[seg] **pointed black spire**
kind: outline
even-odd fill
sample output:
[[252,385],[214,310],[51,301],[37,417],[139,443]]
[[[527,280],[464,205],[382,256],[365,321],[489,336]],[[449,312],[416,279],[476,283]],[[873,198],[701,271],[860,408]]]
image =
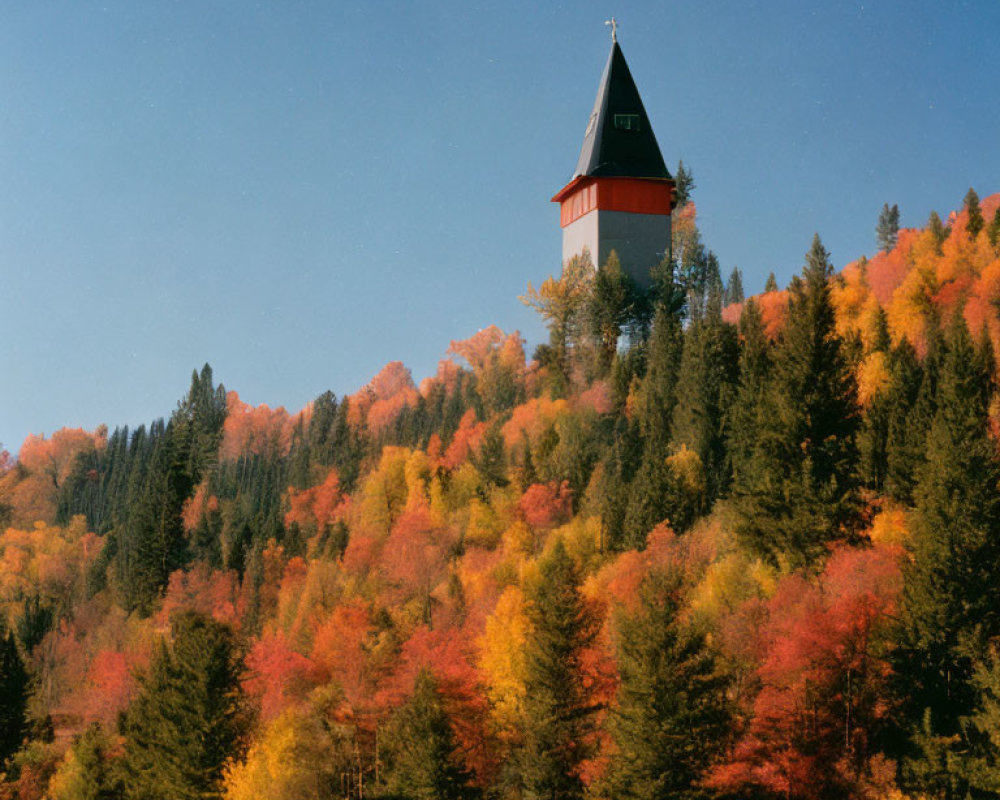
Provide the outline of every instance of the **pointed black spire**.
[[672,178],[666,167],[638,92],[617,40],[615,38],[601,81],[574,176],[598,176],[667,179]]

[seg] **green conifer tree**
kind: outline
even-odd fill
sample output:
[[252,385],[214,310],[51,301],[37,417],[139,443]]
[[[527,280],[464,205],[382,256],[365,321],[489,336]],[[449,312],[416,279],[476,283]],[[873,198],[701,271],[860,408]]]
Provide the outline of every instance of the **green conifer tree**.
[[[615,551],[638,546],[632,537],[626,535],[626,520],[630,496],[629,485],[642,461],[643,445],[638,423],[627,420],[623,415],[617,420],[613,439],[603,462],[604,473],[603,492],[598,501],[603,528],[603,537],[608,548]],[[642,536],[649,529],[644,527]]]
[[990,796],[1000,795],[1000,658],[993,647],[985,660],[974,665],[973,682],[977,697],[976,706],[972,714],[962,724],[970,741],[969,753],[963,766],[963,771],[967,776],[971,787]]
[[29,677],[13,632],[5,630],[5,626],[0,622],[0,772],[8,761],[20,747],[28,730],[27,719],[27,706],[29,691]]
[[450,722],[444,708],[434,676],[425,668],[418,673],[413,696],[395,712],[386,729],[384,738],[385,784],[378,796],[413,800],[463,800],[476,797],[478,793],[472,783],[472,776],[462,763]]
[[985,225],[985,222],[980,205],[978,195],[971,186],[964,199],[964,206],[967,213],[966,229],[972,239],[976,238]]
[[523,797],[527,800],[577,800],[585,794],[578,768],[590,752],[589,740],[593,727],[592,713],[597,709],[592,705],[583,682],[583,653],[597,634],[597,621],[580,593],[580,576],[562,541],[558,540],[540,563],[538,578],[529,591],[528,617],[533,633],[526,646],[526,692],[521,742],[515,760]]
[[[656,525],[670,518],[675,494],[675,486],[664,454],[647,443],[643,450],[640,464],[623,497],[620,542],[625,549],[644,549],[649,534]],[[609,538],[617,542],[620,538],[615,531]]]
[[75,739],[67,758],[50,787],[51,800],[115,800],[122,796],[122,787],[116,783],[108,752],[113,743],[98,723],[93,723]]
[[681,607],[679,574],[650,573],[639,587],[639,610],[631,615],[620,610],[616,615],[617,640],[616,647],[620,680],[616,705],[611,713],[609,727],[615,748],[603,789],[607,796],[627,800],[667,800],[671,798],[700,798],[704,796],[697,783],[705,769],[724,748],[730,719],[727,684],[706,641],[704,633],[679,619]]
[[755,300],[751,298],[746,303],[742,312],[739,325],[742,342],[740,349],[738,368],[738,381],[733,402],[730,408],[727,429],[729,440],[727,447],[730,461],[734,491],[747,493],[753,485],[753,460],[763,422],[763,416],[768,412],[764,401],[771,369],[771,347],[766,335],[762,315]]
[[743,283],[742,274],[738,267],[734,267],[726,284],[724,298],[724,303],[728,305],[742,303],[745,299],[745,293]]
[[722,320],[721,293],[716,286],[709,294],[704,315],[690,324],[684,334],[683,351],[678,371],[676,395],[677,402],[672,421],[672,438],[674,447],[685,446],[696,453],[701,460],[707,480],[707,494],[709,503],[726,491],[729,480],[729,464],[726,451],[728,413],[735,391],[738,361],[738,341],[735,327]]
[[[887,471],[889,430],[892,399],[890,395],[892,385],[890,380],[890,385],[877,392],[870,400],[867,410],[863,417],[858,434],[859,470],[862,483],[866,488],[879,494],[883,492]],[[876,334],[871,353],[881,353],[887,360],[891,371],[891,342],[889,334],[887,316],[880,306],[876,313]]]
[[988,642],[1000,634],[1000,495],[995,489],[1000,483],[1000,463],[988,431],[988,410],[992,379],[992,354],[987,346],[974,347],[961,314],[955,314],[949,329],[938,382],[936,411],[927,440],[926,460],[920,471],[905,577],[904,600],[895,659],[905,716],[914,731],[912,742],[919,752],[904,763],[912,790],[934,791],[941,779],[926,772],[927,764],[940,758],[933,753],[944,746],[948,781],[956,780],[960,797],[965,790],[960,755],[968,747],[962,720],[975,710],[974,666],[984,658]]
[[120,765],[125,800],[191,800],[218,796],[223,768],[227,760],[239,755],[239,745],[246,723],[239,687],[240,665],[233,633],[228,627],[194,612],[179,613],[172,621],[172,644],[163,643],[140,681],[138,694],[124,715],[121,725],[124,747]]
[[778,291],[779,287],[774,273],[772,270],[769,274],[765,284],[764,291],[765,293],[769,292]]
[[945,227],[940,217],[936,211],[932,211],[929,216],[927,225],[927,229],[933,234],[937,244],[937,252],[940,256],[942,243],[947,239],[950,233],[950,228]]
[[666,457],[674,409],[676,404],[676,386],[683,350],[684,337],[681,316],[661,303],[657,308],[647,352],[647,363],[646,374],[641,386],[640,406],[638,416],[644,439],[661,454]]
[[858,508],[857,485],[855,471],[858,417],[855,384],[836,330],[828,283],[833,270],[828,255],[817,235],[807,256],[804,272],[791,283],[788,318],[776,351],[759,434],[750,464],[736,488],[740,518],[738,533],[746,544],[772,560],[806,564],[822,553],[828,540],[851,537]]
[[496,422],[487,429],[478,455],[472,459],[475,466],[487,485],[503,487],[509,483],[507,476],[507,459],[503,437],[501,431],[502,425]]
[[690,202],[692,193],[696,186],[692,173],[684,165],[682,160],[680,160],[674,176],[674,194],[676,201],[676,206],[678,209]]
[[161,434],[157,435],[149,466],[141,480],[137,480],[132,489],[134,499],[125,524],[122,528],[119,552],[120,591],[123,604],[128,610],[136,610],[143,614],[151,613],[156,599],[167,584],[170,574],[183,565],[187,558],[187,543],[181,515],[184,501],[190,496],[193,487],[187,467],[187,452],[178,438],[177,429],[171,425]]
[[609,372],[615,356],[622,331],[632,317],[636,290],[631,280],[623,271],[616,252],[612,251],[606,263],[598,268],[592,284],[586,311],[590,333],[597,345],[597,375],[604,378]]
[[991,244],[995,247],[1000,246],[1000,207],[998,207],[987,230],[988,237]]
[[897,205],[890,206],[886,203],[880,213],[876,230],[879,249],[883,252],[890,252],[895,246],[898,238],[899,224],[899,210]]
[[931,349],[922,366],[912,345],[905,339],[889,354],[889,383],[886,399],[887,428],[884,489],[890,497],[907,506],[912,505],[918,472],[924,460],[926,439],[934,413],[937,373],[936,367],[938,350],[933,338]]

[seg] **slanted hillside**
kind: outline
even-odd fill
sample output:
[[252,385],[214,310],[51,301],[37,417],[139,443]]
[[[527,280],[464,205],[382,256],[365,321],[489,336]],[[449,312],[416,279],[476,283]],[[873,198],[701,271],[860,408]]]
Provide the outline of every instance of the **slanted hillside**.
[[416,385],[404,364],[391,362],[354,396],[324,394],[299,412],[246,404],[203,367],[170,416],[136,429],[63,430],[30,439],[0,463],[0,758],[6,763],[0,798],[247,798],[690,797],[873,798],[994,796],[1000,786],[1000,531],[997,358],[1000,341],[1000,194],[981,201],[970,193],[962,210],[919,229],[889,230],[886,250],[835,270],[818,236],[792,284],[747,298],[737,269],[724,285],[715,256],[702,244],[691,202],[676,211],[674,263],[662,265],[652,294],[636,292],[613,260],[595,271],[584,258],[524,296],[547,323],[551,338],[527,359],[522,338],[492,326],[450,346],[435,375]]

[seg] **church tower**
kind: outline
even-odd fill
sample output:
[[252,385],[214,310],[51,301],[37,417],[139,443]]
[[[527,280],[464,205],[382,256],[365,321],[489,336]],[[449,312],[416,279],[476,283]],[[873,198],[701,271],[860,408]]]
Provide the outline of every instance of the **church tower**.
[[624,271],[643,288],[652,285],[650,269],[660,263],[670,250],[674,182],[666,167],[639,94],[617,40],[615,24],[612,20],[612,48],[602,76],[593,110],[588,122],[580,155],[572,180],[551,199],[560,205],[564,261],[588,248],[595,266],[605,264],[612,250],[616,251]]

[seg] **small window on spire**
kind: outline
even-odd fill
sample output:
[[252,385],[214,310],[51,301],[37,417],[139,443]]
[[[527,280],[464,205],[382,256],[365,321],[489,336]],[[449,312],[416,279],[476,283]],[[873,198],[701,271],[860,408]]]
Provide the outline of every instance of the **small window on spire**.
[[614,114],[614,126],[617,130],[636,131],[640,130],[640,116],[637,114]]

